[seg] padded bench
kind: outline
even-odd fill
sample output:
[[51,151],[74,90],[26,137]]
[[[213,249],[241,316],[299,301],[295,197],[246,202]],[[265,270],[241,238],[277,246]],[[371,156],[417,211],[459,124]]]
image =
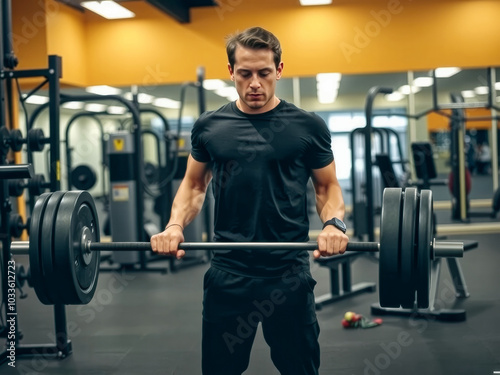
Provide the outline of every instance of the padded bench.
[[347,252],[343,254],[330,257],[316,259],[315,262],[322,266],[330,269],[330,293],[314,298],[317,311],[325,305],[330,304],[341,299],[344,299],[365,292],[376,292],[376,282],[363,282],[352,285],[351,274],[351,262],[363,254],[354,252]]

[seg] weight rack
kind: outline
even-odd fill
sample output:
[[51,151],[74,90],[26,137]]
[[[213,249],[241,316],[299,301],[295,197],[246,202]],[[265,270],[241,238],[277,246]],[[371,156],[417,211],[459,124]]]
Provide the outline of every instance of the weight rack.
[[[31,95],[47,84],[49,96],[49,136],[43,141],[50,144],[50,180],[47,185],[53,191],[60,190],[60,152],[59,148],[60,138],[59,134],[60,114],[60,79],[62,75],[62,68],[61,57],[56,55],[48,56],[48,67],[40,69],[14,70],[17,65],[18,61],[13,51],[12,35],[11,8],[11,0],[5,0],[1,2],[2,21],[1,25],[2,37],[0,41],[0,126],[4,126],[12,116],[12,109],[8,117],[6,112],[7,108],[4,104],[12,105],[13,99],[12,80],[27,78],[44,78],[44,81],[26,96]],[[32,176],[32,168],[25,166],[7,165],[6,158],[11,146],[4,143],[0,157],[0,166],[2,170],[2,177],[0,185],[0,202],[1,206],[0,239],[2,247],[1,255],[2,261],[2,287],[3,299],[7,299],[7,266],[10,259],[10,214],[12,207],[10,202],[7,178],[27,178]],[[72,353],[72,346],[67,334],[66,313],[64,305],[54,305],[55,334],[56,342],[51,344],[23,345],[19,344],[20,334],[16,323],[14,328],[16,356],[38,356],[63,358]],[[8,353],[5,351],[0,354],[0,364],[6,362]],[[32,164],[31,155],[28,148],[28,164]],[[12,307],[17,314],[17,303]],[[5,335],[5,326],[1,334]]]

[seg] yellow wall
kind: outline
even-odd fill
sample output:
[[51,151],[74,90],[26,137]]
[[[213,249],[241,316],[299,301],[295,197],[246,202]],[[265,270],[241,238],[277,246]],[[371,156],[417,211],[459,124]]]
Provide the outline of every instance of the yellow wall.
[[[19,62],[17,69],[35,69],[46,68],[48,64],[48,55],[56,54],[62,56],[63,68],[62,66],[63,77],[62,81],[65,85],[84,86],[88,85],[87,68],[87,53],[86,49],[87,37],[85,29],[84,14],[53,0],[20,0],[12,1],[13,47]],[[20,83],[37,82],[41,79],[23,79]]]
[[[492,115],[491,110],[483,108],[469,108],[465,110],[465,116],[467,120],[466,124],[466,129],[480,129],[487,130],[491,129],[492,123],[490,119]],[[448,117],[434,113],[430,113],[427,117],[427,126],[429,132],[438,131],[445,131],[449,130],[449,124],[450,120]],[[443,110],[443,112],[449,115],[451,114],[451,110]]]
[[57,13],[47,13],[49,16],[47,24],[47,53],[51,55],[55,54],[63,56],[62,61],[63,65],[62,70],[65,83],[78,86],[85,86],[88,80],[87,73],[87,38],[84,20],[84,15],[78,11],[51,0],[46,0],[49,7],[53,6]]
[[20,62],[18,66],[19,69],[29,69],[46,67],[47,63],[46,13],[45,0],[36,0],[32,1],[12,1],[12,37],[14,50]]
[[[227,78],[226,58],[224,48],[224,37],[238,29],[259,25],[272,30],[280,39],[284,48],[285,76],[308,76],[323,71],[338,71],[344,73],[388,72],[412,70],[426,70],[441,66],[479,67],[500,65],[500,51],[495,40],[500,33],[500,2],[493,0],[486,1],[444,0],[336,0],[332,6],[300,7],[297,0],[219,0],[220,7],[195,8],[191,10],[191,24],[181,24],[144,2],[133,1],[123,4],[137,14],[135,19],[110,21],[89,13],[82,14],[52,0],[16,0],[14,21],[18,28],[22,16],[29,18],[41,10],[36,7],[46,1],[47,14],[52,16],[48,28],[41,28],[36,42],[18,45],[18,55],[24,66],[46,65],[46,54],[60,54],[63,58],[63,82],[74,84],[149,85],[181,82],[195,79],[196,67],[205,66],[207,78]],[[59,9],[54,14],[48,11],[50,7]],[[45,33],[45,40],[40,36]]]

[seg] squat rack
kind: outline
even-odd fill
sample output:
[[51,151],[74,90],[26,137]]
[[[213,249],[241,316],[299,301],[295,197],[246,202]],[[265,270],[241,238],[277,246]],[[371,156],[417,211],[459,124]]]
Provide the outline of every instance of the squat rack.
[[[11,0],[0,0],[0,17],[2,36],[0,40],[0,122],[2,126],[13,119],[13,113],[14,93],[12,87],[12,81],[21,78],[44,78],[43,82],[31,90],[24,99],[32,95],[44,86],[48,85],[48,95],[49,101],[44,105],[39,106],[31,115],[26,124],[27,131],[32,128],[34,121],[44,109],[48,108],[49,114],[49,135],[43,139],[43,143],[50,143],[50,158],[48,187],[52,191],[60,190],[61,179],[60,146],[60,105],[66,102],[73,101],[110,100],[119,102],[129,110],[133,118],[133,124],[134,144],[137,156],[134,161],[134,166],[137,171],[142,171],[142,146],[140,130],[140,117],[137,103],[133,103],[119,96],[112,96],[82,95],[78,96],[60,95],[60,79],[62,75],[62,60],[60,56],[54,55],[48,56],[48,68],[42,69],[14,70],[19,62],[13,51],[12,35],[11,8]],[[23,345],[19,343],[20,337],[16,319],[13,332],[16,350],[16,356],[39,356],[64,358],[72,353],[72,344],[68,337],[65,304],[54,304],[55,333],[55,344]],[[2,208],[0,213],[1,269],[1,282],[3,305],[7,309],[8,282],[7,273],[7,266],[11,260],[10,243],[10,220],[9,216],[11,209],[10,199],[7,184],[9,178],[27,178],[32,176],[24,172],[18,176],[9,170],[2,175],[4,179],[0,181],[0,201]],[[137,196],[137,212],[143,213],[142,186],[139,173],[136,192]],[[7,351],[2,351],[0,355],[0,365],[7,360]],[[141,213],[136,219],[139,228],[143,228],[143,216]],[[0,156],[0,167],[6,164],[5,154]],[[32,163],[32,156],[28,146],[28,164]],[[1,327],[0,336],[6,335],[6,327]],[[143,240],[144,234],[142,229],[139,233],[139,241]],[[7,311],[1,310],[0,315],[7,315]],[[34,203],[30,199],[31,211]],[[13,308],[17,311],[16,303]]]

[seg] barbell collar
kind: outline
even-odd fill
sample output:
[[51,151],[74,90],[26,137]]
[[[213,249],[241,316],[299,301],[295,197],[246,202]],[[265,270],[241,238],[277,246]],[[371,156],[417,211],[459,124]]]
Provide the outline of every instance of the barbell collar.
[[437,241],[433,239],[432,247],[433,251],[433,258],[454,258],[463,257],[464,249],[464,243],[456,241]]
[[29,253],[29,241],[14,241],[12,242],[11,243],[10,249],[13,255],[28,255]]

